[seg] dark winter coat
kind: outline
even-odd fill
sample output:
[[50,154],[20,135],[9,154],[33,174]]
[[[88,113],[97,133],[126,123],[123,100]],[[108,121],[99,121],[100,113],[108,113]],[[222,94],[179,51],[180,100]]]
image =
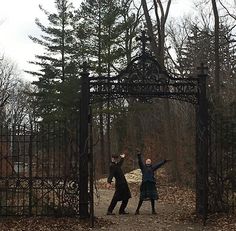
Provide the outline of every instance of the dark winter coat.
[[144,164],[143,160],[142,159],[141,154],[139,154],[138,157],[138,161],[140,168],[142,172],[142,182],[156,182],[155,175],[154,177],[154,172],[159,168],[166,163],[166,160],[163,160],[153,165],[148,165]]
[[125,200],[131,198],[131,194],[129,189],[128,184],[125,177],[123,172],[121,168],[122,164],[123,164],[124,158],[121,158],[121,159],[118,163],[112,162],[110,166],[108,179],[107,180],[108,183],[111,183],[114,176],[115,180],[115,188],[116,190],[114,196],[118,201],[123,200]]

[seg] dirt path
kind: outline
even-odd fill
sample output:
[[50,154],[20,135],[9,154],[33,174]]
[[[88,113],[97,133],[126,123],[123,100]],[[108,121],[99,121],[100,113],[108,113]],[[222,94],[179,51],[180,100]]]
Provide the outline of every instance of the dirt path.
[[132,197],[129,201],[127,209],[128,215],[119,215],[118,213],[120,202],[117,206],[114,211],[117,214],[113,216],[107,216],[106,213],[115,189],[109,190],[106,189],[106,178],[99,180],[96,184],[98,191],[98,197],[95,195],[95,227],[92,229],[86,220],[81,220],[77,217],[67,218],[68,217],[60,218],[52,217],[8,218],[0,218],[0,231],[30,231],[34,230],[43,231],[86,231],[90,230],[99,231],[105,230],[106,231],[192,231],[236,231],[236,214],[232,217],[218,214],[210,217],[207,221],[207,226],[203,226],[202,221],[196,218],[195,214],[195,194],[192,190],[173,185],[167,180],[165,170],[159,171],[158,180],[158,187],[159,199],[156,205],[157,215],[151,215],[151,206],[149,201],[143,203],[143,205],[140,210],[140,215],[134,215],[135,210],[138,202],[139,192],[139,187],[141,180],[141,173],[137,170],[135,170],[126,175],[132,193]]
[[138,196],[133,196],[130,200],[127,209],[129,213],[128,215],[118,215],[119,203],[116,207],[114,211],[117,214],[114,216],[106,216],[106,212],[108,205],[109,207],[110,200],[113,194],[113,191],[104,189],[100,189],[99,192],[100,196],[99,200],[96,200],[95,207],[95,215],[99,218],[103,218],[112,223],[110,227],[105,227],[102,229],[109,230],[123,230],[121,231],[130,230],[134,231],[143,230],[166,230],[170,231],[173,230],[177,231],[192,230],[200,231],[201,230],[210,230],[208,229],[204,229],[203,225],[190,223],[183,221],[181,222],[177,219],[184,214],[180,214],[181,211],[184,212],[182,207],[178,205],[168,204],[161,202],[157,203],[156,207],[157,215],[151,215],[151,207],[150,202],[144,202],[144,203],[140,210],[140,215],[134,215],[135,210],[138,202]]
[[159,196],[160,198],[156,206],[157,215],[150,215],[151,207],[149,202],[145,202],[141,208],[140,215],[134,215],[138,200],[138,184],[134,185],[131,185],[132,196],[127,207],[128,215],[118,215],[119,203],[115,210],[116,215],[112,216],[107,216],[106,213],[107,209],[114,192],[114,190],[108,190],[101,184],[98,190],[100,196],[95,201],[95,214],[97,218],[95,220],[95,228],[90,228],[87,220],[81,220],[77,217],[67,218],[46,217],[0,218],[0,231],[30,231],[34,230],[43,231],[86,231],[90,230],[99,231],[103,230],[108,231],[172,231],[236,231],[236,217],[230,218],[226,216],[218,215],[213,217],[208,220],[207,226],[203,226],[201,221],[197,220],[194,214],[194,193],[187,189],[182,189],[175,186],[162,186],[159,190]]
[[[99,189],[99,198],[96,198],[95,203],[95,213],[96,217],[104,219],[106,223],[110,225],[105,225],[98,230],[117,231],[140,231],[150,231],[157,231],[161,230],[170,231],[187,231],[192,230],[197,231],[236,230],[236,224],[225,224],[225,227],[218,226],[210,222],[204,227],[201,221],[195,221],[193,201],[186,198],[185,204],[181,202],[181,196],[184,202],[184,197],[188,197],[182,192],[178,193],[182,195],[172,195],[172,198],[170,199],[169,191],[172,190],[168,187],[163,187],[160,193],[160,199],[156,205],[157,215],[151,215],[151,207],[150,202],[144,202],[144,203],[140,210],[140,215],[134,215],[135,210],[138,202],[138,197],[137,193],[138,185],[134,191],[133,187],[132,193],[132,197],[129,201],[127,209],[129,213],[128,215],[119,215],[118,211],[120,204],[117,205],[114,211],[116,215],[112,216],[107,216],[106,212],[113,194],[115,190],[108,190],[103,187],[102,189]],[[179,197],[177,201],[175,197]]]

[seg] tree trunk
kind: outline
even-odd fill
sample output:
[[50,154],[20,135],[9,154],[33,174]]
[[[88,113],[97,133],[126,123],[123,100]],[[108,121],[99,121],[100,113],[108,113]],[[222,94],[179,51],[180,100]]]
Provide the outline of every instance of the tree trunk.
[[216,104],[219,105],[220,97],[220,67],[219,50],[219,16],[216,2],[215,0],[211,0],[212,4],[214,16],[215,23],[214,28],[214,50],[215,68],[215,90]]
[[63,1],[62,5],[63,3],[63,8],[62,23],[62,41],[61,48],[62,64],[61,62],[62,68],[62,81],[66,80],[65,79],[65,19],[64,10],[65,12],[64,5],[65,4]]
[[[103,104],[104,103],[100,102],[99,109],[99,125],[100,143],[100,149],[101,169],[101,173],[104,174],[106,173],[106,165],[105,150],[104,133],[104,126],[103,109]],[[100,78],[101,76],[101,3],[99,0],[99,20],[98,37],[98,74]]]
[[[107,105],[107,160],[108,158],[107,163],[109,163],[109,161],[111,158],[111,148],[110,131],[110,124],[111,120],[110,113],[110,95],[108,96]],[[110,78],[111,65],[110,61],[111,51],[110,41],[111,37],[111,26],[109,25],[108,33],[109,37],[109,41],[107,42],[109,43],[108,48],[108,78]],[[109,89],[110,91],[110,87],[109,85]],[[109,167],[108,164],[107,167]],[[109,79],[108,81],[110,81]]]
[[[158,34],[158,45],[154,36],[153,26],[150,15],[148,9],[146,0],[142,0],[142,4],[147,25],[148,29],[148,33],[151,39],[151,47],[160,65],[164,68],[164,61],[165,53],[164,55],[165,35],[165,26],[169,11],[171,3],[171,0],[169,0],[167,4],[166,10],[164,13],[164,9],[161,1],[159,0],[154,1],[154,7],[157,26]],[[165,141],[167,145],[168,154],[169,158],[173,159],[172,169],[173,177],[176,180],[180,180],[180,176],[178,170],[177,162],[176,143],[175,136],[174,132],[175,126],[174,120],[172,120],[170,109],[170,104],[169,99],[167,99],[162,103],[164,103],[164,107],[163,112],[165,116],[166,120],[165,127]],[[158,12],[158,8],[160,9],[161,17]]]
[[158,47],[155,36],[154,35],[153,27],[150,15],[149,14],[149,13],[146,0],[142,0],[142,6],[144,11],[145,19],[147,24],[148,32],[149,37],[150,35],[151,41],[151,47],[154,54],[158,61],[161,63],[160,57],[159,56]]

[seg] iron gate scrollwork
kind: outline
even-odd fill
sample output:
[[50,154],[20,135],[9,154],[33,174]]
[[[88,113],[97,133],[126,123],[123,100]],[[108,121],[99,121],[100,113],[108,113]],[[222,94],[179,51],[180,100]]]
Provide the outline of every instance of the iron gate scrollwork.
[[62,216],[75,215],[79,213],[78,200],[78,149],[77,151],[78,132],[76,128],[78,124],[76,121],[71,124],[67,122],[56,122],[44,124],[35,124],[30,126],[22,125],[2,125],[0,128],[0,156],[1,154],[0,165],[1,174],[0,181],[0,216],[29,216],[33,215],[48,216]]
[[122,71],[119,75],[115,76],[105,77],[107,76],[97,77],[89,76],[89,87],[91,90],[90,92],[91,96],[96,95],[105,101],[109,96],[113,99],[115,98],[133,96],[131,97],[144,98],[142,97],[151,98],[155,97],[170,98],[180,100],[188,102],[195,104],[198,102],[198,78],[176,78],[169,75],[159,64],[151,55],[145,52],[140,56],[133,59],[126,69]]
[[224,114],[220,113],[216,113],[212,110],[210,111],[209,130],[209,154],[208,159],[209,177],[208,181],[209,193],[209,212],[219,212],[234,213],[236,205],[236,142],[236,124],[235,115],[236,109],[232,112],[225,110]]

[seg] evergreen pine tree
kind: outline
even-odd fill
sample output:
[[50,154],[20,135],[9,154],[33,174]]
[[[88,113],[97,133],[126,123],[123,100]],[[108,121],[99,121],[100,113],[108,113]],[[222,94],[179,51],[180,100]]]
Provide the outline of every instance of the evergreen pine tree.
[[74,39],[73,28],[73,5],[67,0],[55,0],[56,13],[50,13],[41,6],[40,7],[47,17],[49,23],[45,27],[37,18],[35,22],[42,32],[40,38],[30,36],[30,39],[34,42],[43,46],[45,51],[43,55],[36,55],[36,61],[30,63],[40,66],[40,70],[37,72],[29,72],[39,77],[39,81],[34,81],[33,84],[37,86],[37,91],[33,93],[34,97],[34,102],[37,116],[45,120],[62,119],[70,117],[75,117],[78,115],[79,105],[79,87],[78,64],[75,54],[73,44]]

